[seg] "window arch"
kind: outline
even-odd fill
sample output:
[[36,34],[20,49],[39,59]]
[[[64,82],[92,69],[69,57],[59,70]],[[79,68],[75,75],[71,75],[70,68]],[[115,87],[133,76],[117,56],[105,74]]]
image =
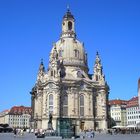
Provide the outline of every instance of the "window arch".
[[49,115],[51,113],[52,115],[53,111],[53,95],[51,93],[49,96]]
[[68,30],[72,30],[72,22],[70,20],[68,23]]
[[84,116],[84,95],[80,95],[80,116]]

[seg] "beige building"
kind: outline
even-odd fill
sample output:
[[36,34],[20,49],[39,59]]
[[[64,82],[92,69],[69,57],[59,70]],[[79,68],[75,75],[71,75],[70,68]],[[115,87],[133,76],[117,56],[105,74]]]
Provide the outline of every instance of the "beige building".
[[9,114],[8,112],[9,118],[9,123],[8,123],[11,127],[18,128],[30,128],[30,126],[31,112],[32,112],[31,107],[19,106],[15,106],[11,108]]
[[111,117],[114,121],[116,126],[126,126],[127,124],[127,115],[126,111],[127,103],[129,103],[125,100],[115,99],[117,100],[111,100],[109,101],[110,111],[110,115]]
[[1,112],[0,115],[0,124],[9,124],[9,115],[8,115],[10,110],[5,110]]
[[126,108],[127,114],[127,123],[128,127],[131,126],[132,128],[132,126],[140,128],[140,77],[138,80],[138,96],[136,96],[130,99],[127,104],[127,110]]
[[138,96],[136,97],[131,98],[128,102],[126,112],[127,110],[127,123],[128,127],[130,125],[132,125],[136,127],[140,125],[140,112],[138,100]]
[[74,17],[69,10],[68,10],[64,16],[62,22],[62,32],[59,40],[54,44],[50,53],[49,65],[47,70],[45,70],[43,62],[41,62],[38,74],[36,83],[32,90],[31,94],[32,102],[32,111],[33,109],[32,118],[32,127],[37,128],[44,129],[48,129],[49,114],[53,115],[52,121],[53,129],[58,131],[62,135],[65,133],[76,133],[88,129],[107,129],[108,113],[107,103],[108,99],[108,94],[109,88],[105,79],[102,69],[101,60],[97,51],[95,63],[92,75],[88,73],[89,70],[87,62],[87,54],[84,47],[84,44],[77,40],[75,29],[75,21]]
[[9,124],[10,127],[17,128],[30,128],[31,123],[30,125],[31,113],[32,111],[30,107],[19,106],[15,106],[13,107],[9,110],[4,111],[0,113],[0,123],[5,124]]

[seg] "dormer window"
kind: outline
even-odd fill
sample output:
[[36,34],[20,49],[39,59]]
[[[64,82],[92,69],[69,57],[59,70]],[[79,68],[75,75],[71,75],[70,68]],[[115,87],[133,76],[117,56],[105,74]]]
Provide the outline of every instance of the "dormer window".
[[68,30],[72,30],[72,22],[70,20],[68,23]]
[[74,50],[74,56],[77,58],[79,58],[79,51],[78,50]]

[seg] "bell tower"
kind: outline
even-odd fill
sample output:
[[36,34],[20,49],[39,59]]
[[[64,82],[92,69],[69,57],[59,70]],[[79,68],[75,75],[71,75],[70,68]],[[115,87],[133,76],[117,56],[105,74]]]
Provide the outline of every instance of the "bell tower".
[[69,9],[70,8],[67,8],[67,12],[66,13],[63,17],[62,26],[62,31],[61,38],[75,38],[76,37],[75,30],[75,21],[74,17],[71,13]]
[[105,77],[103,73],[103,68],[101,64],[101,60],[99,56],[99,55],[98,51],[96,54],[96,58],[94,68],[94,73],[92,78],[94,82],[95,81],[98,82],[102,84],[105,84]]

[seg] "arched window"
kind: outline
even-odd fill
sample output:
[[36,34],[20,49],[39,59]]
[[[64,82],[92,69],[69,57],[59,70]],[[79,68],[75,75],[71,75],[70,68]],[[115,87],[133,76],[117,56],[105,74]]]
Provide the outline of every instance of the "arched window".
[[68,30],[72,30],[72,22],[70,20],[68,23]]
[[68,95],[64,95],[63,98],[63,116],[67,116],[68,114]]
[[84,116],[84,96],[82,95],[80,95],[80,116]]
[[74,56],[78,58],[79,58],[79,51],[75,49],[74,52]]
[[51,76],[53,76],[53,71],[51,71]]
[[49,115],[51,113],[52,115],[53,111],[53,95],[51,93],[49,96]]
[[55,78],[55,74],[56,74],[54,69],[54,76]]
[[98,75],[96,75],[96,81],[98,81]]

